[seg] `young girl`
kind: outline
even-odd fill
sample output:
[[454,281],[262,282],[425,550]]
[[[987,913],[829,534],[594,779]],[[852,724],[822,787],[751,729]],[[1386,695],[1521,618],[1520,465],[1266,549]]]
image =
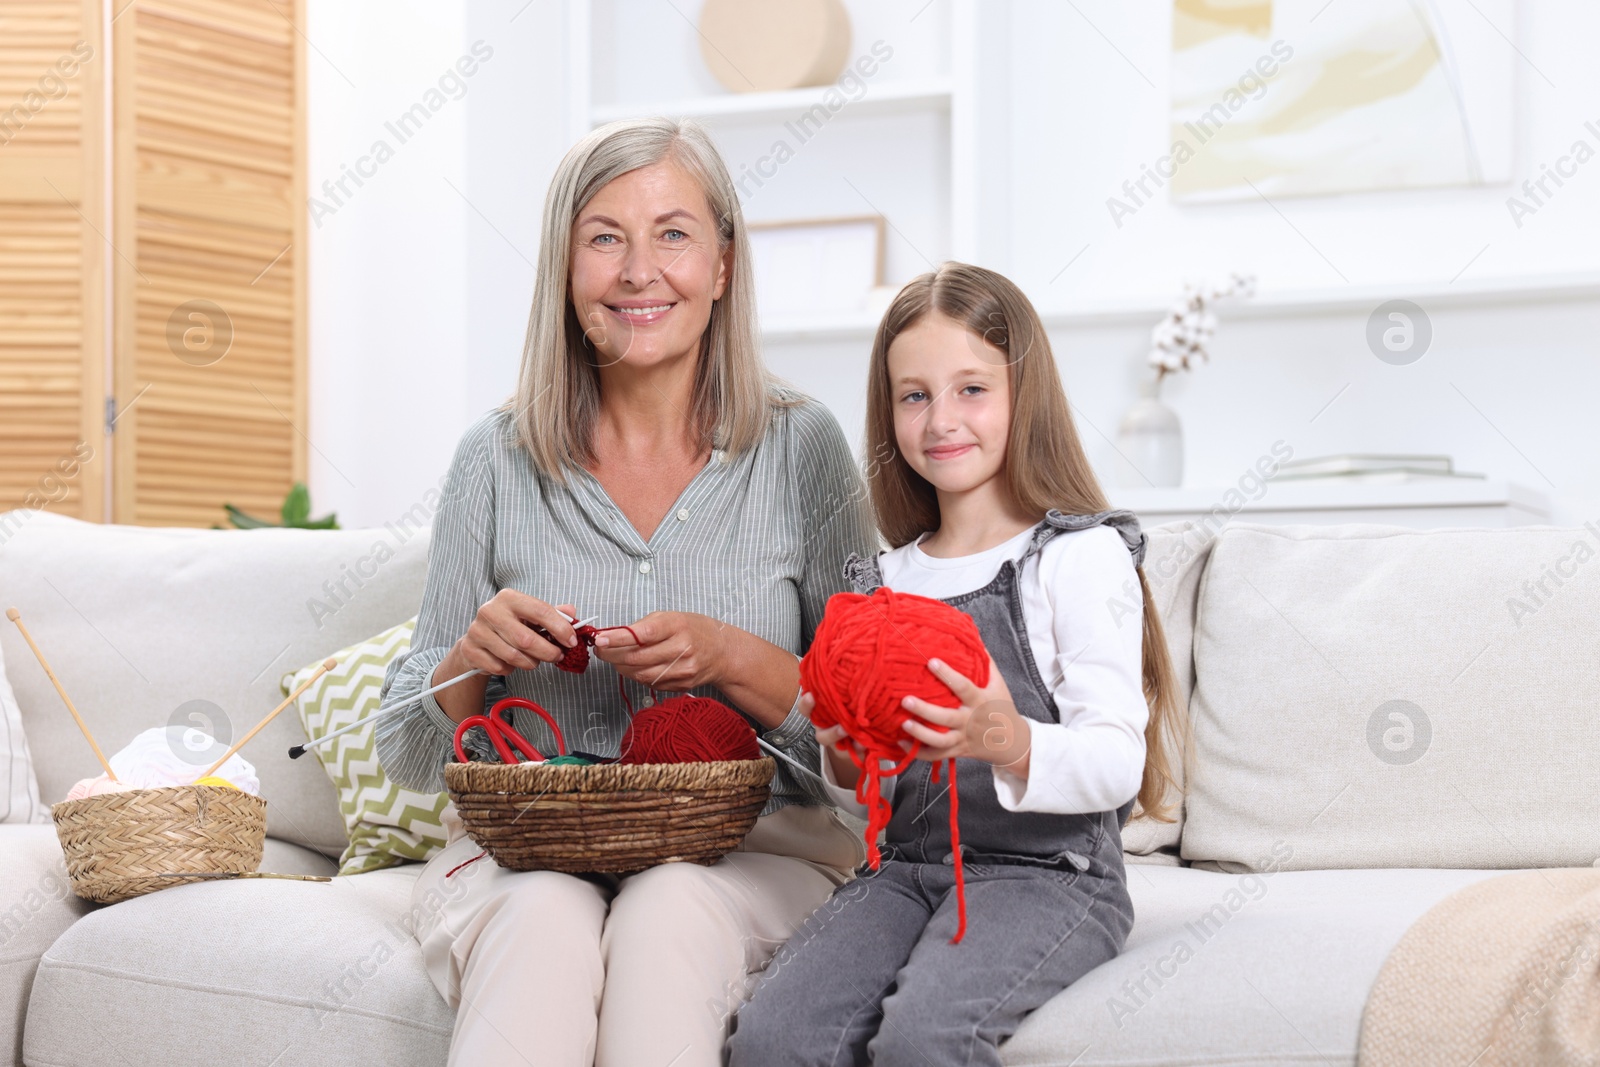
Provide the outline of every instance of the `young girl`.
[[[902,289],[878,329],[869,366],[868,453],[889,458],[868,474],[878,526],[893,549],[870,561],[852,557],[846,572],[859,593],[880,586],[943,600],[974,617],[991,658],[990,682],[982,689],[936,660],[928,665],[961,703],[953,709],[907,697],[906,746],[921,741],[917,763],[882,785],[894,804],[879,870],[841,887],[771,962],[739,1018],[729,1045],[732,1065],[1000,1064],[998,1049],[1030,1011],[1121,950],[1133,921],[1119,834],[1137,799],[1143,816],[1166,819],[1166,790],[1174,785],[1163,743],[1173,719],[1175,685],[1162,631],[1140,568],[1146,542],[1132,513],[1110,510],[1081,448],[1041,321],[1018,287],[989,270],[948,262]],[[957,758],[957,796],[967,901],[967,930],[958,945],[948,787],[929,778],[935,763]],[[853,793],[858,773],[839,727],[819,731],[825,773],[841,806],[864,814]]]

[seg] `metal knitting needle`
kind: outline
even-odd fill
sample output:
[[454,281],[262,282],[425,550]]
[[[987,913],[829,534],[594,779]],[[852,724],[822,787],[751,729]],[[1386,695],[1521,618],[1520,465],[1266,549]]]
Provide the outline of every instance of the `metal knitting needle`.
[[758,736],[756,740],[759,746],[773,756],[782,760],[791,765],[792,767],[826,785],[826,781],[820,774],[811,770],[774,746]]
[[[409,696],[379,709],[344,727],[328,733],[313,741],[291,747],[288,751],[290,759],[298,759],[307,751],[344,734],[358,730],[380,716],[406,706],[476,675],[488,673],[475,668],[437,685]],[[592,622],[600,617],[596,615],[587,620],[578,621],[566,616],[577,627]]]
[[297,759],[307,751],[346,733],[352,732],[367,725],[380,716],[409,705],[425,697],[450,687],[476,675],[488,673],[482,670],[474,668],[442,683],[404,698],[385,707],[381,707],[370,714],[342,728],[325,734],[319,738],[301,745],[292,746],[288,751],[290,759]]

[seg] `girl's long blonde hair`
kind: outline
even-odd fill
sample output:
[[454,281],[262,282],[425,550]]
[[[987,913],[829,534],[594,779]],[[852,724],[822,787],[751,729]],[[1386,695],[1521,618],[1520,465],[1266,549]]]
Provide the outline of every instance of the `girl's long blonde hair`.
[[766,370],[761,360],[750,249],[744,218],[725,164],[703,127],[690,120],[649,118],[618,121],[599,127],[575,144],[559,164],[546,196],[535,285],[516,391],[500,408],[514,413],[518,439],[542,474],[563,483],[566,470],[586,464],[593,459],[592,438],[601,400],[597,362],[572,305],[570,286],[572,231],[579,214],[602,187],[622,174],[668,160],[683,168],[700,186],[717,224],[719,254],[733,248],[732,270],[722,296],[714,302],[702,342],[689,415],[697,431],[733,455],[752,447],[764,438],[772,410],[795,401]]
[[[877,329],[870,358],[866,426],[868,455],[882,458],[866,472],[879,531],[896,548],[941,525],[936,489],[912,469],[897,447],[887,351],[897,336],[931,312],[940,313],[1006,354],[1009,370],[1011,410],[1004,474],[1008,491],[1024,512],[1042,517],[1052,508],[1067,514],[1094,514],[1110,507],[1082,448],[1048,340],[1036,310],[1016,285],[995,272],[963,263],[948,262],[908,283],[894,298]],[[1142,567],[1136,568],[1143,599],[1142,677],[1150,717],[1145,731],[1147,754],[1138,800],[1139,815],[1170,822],[1168,790],[1178,791],[1169,744],[1181,740],[1177,685],[1161,623]]]

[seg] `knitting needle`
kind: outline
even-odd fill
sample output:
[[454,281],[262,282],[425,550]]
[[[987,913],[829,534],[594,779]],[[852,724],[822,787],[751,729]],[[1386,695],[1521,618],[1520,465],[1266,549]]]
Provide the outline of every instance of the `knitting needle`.
[[109,780],[118,781],[117,777],[86,724],[23,623],[18,608],[12,607],[6,611],[7,618],[14,622],[21,632],[30,648],[74,718],[80,730],[92,748],[96,757],[102,765]]
[[255,878],[297,880],[316,882],[330,882],[334,879],[330,876],[322,876],[257,872],[154,872],[156,877],[195,878]]
[[820,774],[811,770],[774,746],[758,736],[756,740],[758,745],[772,755],[783,760],[799,771],[826,785],[826,781]]
[[218,768],[231,757],[322,675],[337,665],[337,659],[329,657],[299,686],[281,703],[270,712],[243,737],[231,747],[210,767],[197,777],[202,778],[214,775]]
[[290,759],[297,759],[307,751],[344,734],[352,732],[370,724],[375,719],[387,713],[409,705],[424,697],[440,691],[476,675],[488,673],[482,670],[474,668],[435,686],[403,698],[385,707],[381,707],[370,714],[340,729],[332,731],[304,744],[291,747],[288,752]]
[[[290,759],[298,759],[307,751],[335,738],[362,728],[378,717],[387,713],[409,705],[417,701],[476,675],[488,673],[475,668],[430,688],[408,696],[387,706],[382,707],[350,724],[304,744],[291,747],[288,751]],[[596,615],[584,620],[575,620],[570,616],[566,616],[576,628],[593,622],[601,616]]]

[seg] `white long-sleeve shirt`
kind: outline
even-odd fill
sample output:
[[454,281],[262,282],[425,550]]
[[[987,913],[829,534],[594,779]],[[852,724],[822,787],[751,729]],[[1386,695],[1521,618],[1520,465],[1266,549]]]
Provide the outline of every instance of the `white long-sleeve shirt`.
[[[1008,810],[1073,814],[1114,810],[1138,794],[1146,753],[1144,734],[1149,712],[1142,689],[1142,597],[1131,555],[1115,528],[1101,526],[1058,534],[1024,564],[1018,581],[1029,645],[1040,674],[1053,694],[1058,722],[1050,724],[1025,719],[1032,738],[1027,781],[997,766],[992,771],[999,803]],[[879,556],[883,583],[896,591],[943,599],[978,590],[993,580],[1004,560],[1020,557],[1033,533],[1031,528],[985,552],[954,558],[931,557],[914,542]],[[853,789],[840,787],[824,754],[821,770],[839,807],[865,818],[866,808],[856,802]],[[882,780],[884,799],[892,801],[895,778]]]

